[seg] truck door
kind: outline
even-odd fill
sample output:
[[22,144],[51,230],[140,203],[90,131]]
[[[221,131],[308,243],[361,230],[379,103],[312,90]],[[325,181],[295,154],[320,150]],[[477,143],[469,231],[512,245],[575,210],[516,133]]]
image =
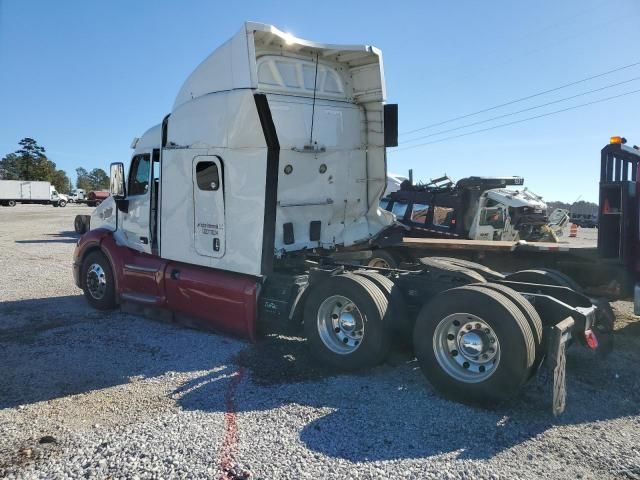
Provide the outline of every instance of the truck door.
[[31,183],[29,182],[22,182],[21,185],[21,191],[20,198],[26,200],[31,199]]
[[506,209],[503,205],[498,204],[489,206],[482,206],[479,210],[474,227],[470,233],[470,238],[477,240],[487,240],[491,241],[498,240],[513,240],[510,238],[504,238],[503,235],[508,228],[509,221]]
[[150,186],[151,164],[151,153],[137,154],[132,158],[129,175],[127,193],[128,207],[128,211],[122,214],[122,232],[128,247],[141,252],[151,253],[149,221],[150,217]]
[[192,174],[193,178],[194,214],[194,230],[195,250],[199,255],[217,258],[221,258],[225,251],[225,238],[224,229],[225,217],[223,171],[222,160],[217,156],[196,156],[193,160]]

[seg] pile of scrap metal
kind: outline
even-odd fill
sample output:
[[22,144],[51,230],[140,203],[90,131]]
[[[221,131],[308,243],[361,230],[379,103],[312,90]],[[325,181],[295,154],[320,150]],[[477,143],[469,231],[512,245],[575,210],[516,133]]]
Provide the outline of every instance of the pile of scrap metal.
[[409,228],[407,236],[460,238],[476,240],[533,241],[546,241],[557,242],[569,220],[568,210],[556,209],[549,214],[547,205],[542,198],[526,188],[515,189],[508,186],[523,186],[523,177],[468,177],[455,182],[445,175],[426,184],[414,184],[408,180],[403,181],[398,190],[388,193],[381,201],[381,207],[395,214],[399,222]]

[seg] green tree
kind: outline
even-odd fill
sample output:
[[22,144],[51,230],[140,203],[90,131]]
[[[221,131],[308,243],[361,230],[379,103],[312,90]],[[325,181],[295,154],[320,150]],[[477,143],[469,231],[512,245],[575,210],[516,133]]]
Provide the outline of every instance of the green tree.
[[25,137],[18,143],[22,147],[14,153],[20,158],[19,166],[20,168],[20,178],[26,180],[46,181],[47,177],[51,175],[51,168],[48,164],[48,160],[45,154],[45,148],[37,144],[35,140],[29,137]]
[[80,167],[76,169],[76,188],[85,190],[87,192],[92,190],[90,181],[89,179],[87,169]]
[[20,159],[16,153],[10,153],[5,156],[0,162],[0,179],[11,180],[16,180],[20,179],[20,169],[19,165]]
[[88,175],[92,188],[92,190],[104,190],[109,189],[110,183],[110,179],[106,172],[99,168],[94,168]]
[[76,168],[76,187],[83,189],[88,192],[94,190],[107,190],[110,184],[109,177],[105,171],[99,168],[95,168],[89,172],[83,167]]
[[69,188],[70,184],[70,181],[65,171],[61,170],[55,170],[51,177],[50,182],[54,185],[56,189],[59,193],[68,194],[70,190]]
[[0,178],[10,180],[47,181],[52,183],[60,193],[68,192],[68,187],[69,181],[65,171],[57,169],[55,162],[47,158],[45,148],[39,145],[33,138],[25,137],[19,143],[20,147],[17,151],[5,155],[0,162]]

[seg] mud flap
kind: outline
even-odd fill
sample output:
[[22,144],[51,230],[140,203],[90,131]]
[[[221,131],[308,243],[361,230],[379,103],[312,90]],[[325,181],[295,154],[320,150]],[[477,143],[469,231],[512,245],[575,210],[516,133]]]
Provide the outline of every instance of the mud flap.
[[564,412],[566,405],[566,346],[568,341],[571,337],[571,330],[575,323],[571,316],[555,325],[550,329],[547,346],[547,353],[546,360],[548,380],[551,390],[551,400],[552,412],[554,416],[558,416]]

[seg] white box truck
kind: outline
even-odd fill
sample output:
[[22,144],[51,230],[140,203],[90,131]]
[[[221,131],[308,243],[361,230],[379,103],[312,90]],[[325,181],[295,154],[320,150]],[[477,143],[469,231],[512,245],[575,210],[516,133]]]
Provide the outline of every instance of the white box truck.
[[40,181],[6,180],[0,180],[0,205],[14,207],[17,203],[28,204],[50,204],[56,207],[64,207],[67,202],[67,197],[57,192],[50,182]]

